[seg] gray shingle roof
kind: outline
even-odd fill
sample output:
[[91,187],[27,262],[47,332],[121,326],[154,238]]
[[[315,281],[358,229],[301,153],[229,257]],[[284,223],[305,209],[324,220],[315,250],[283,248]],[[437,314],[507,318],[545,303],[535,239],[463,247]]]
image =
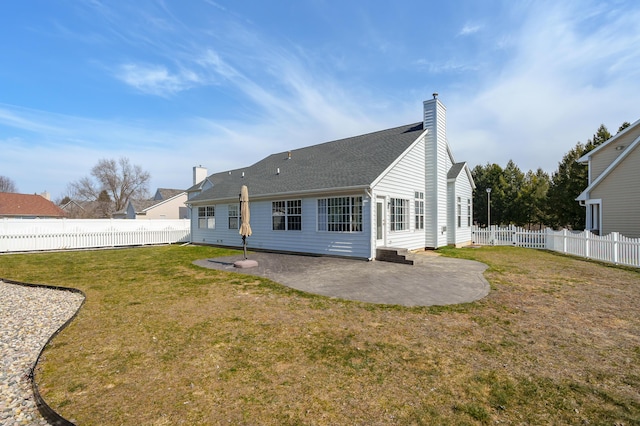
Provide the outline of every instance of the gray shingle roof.
[[242,185],[248,185],[250,197],[290,193],[311,192],[326,189],[338,190],[342,188],[361,187],[368,186],[410,146],[424,130],[421,122],[395,128],[292,150],[290,160],[287,151],[273,154],[248,167],[211,175],[208,179],[214,184],[213,188],[208,189],[190,200],[190,202],[231,199],[237,198]]
[[158,201],[167,200],[175,196],[185,192],[185,190],[177,189],[162,188],[158,188],[156,192],[156,196],[155,200]]
[[449,179],[455,179],[461,172],[466,164],[466,162],[460,162],[453,164],[453,165],[448,172],[447,177]]

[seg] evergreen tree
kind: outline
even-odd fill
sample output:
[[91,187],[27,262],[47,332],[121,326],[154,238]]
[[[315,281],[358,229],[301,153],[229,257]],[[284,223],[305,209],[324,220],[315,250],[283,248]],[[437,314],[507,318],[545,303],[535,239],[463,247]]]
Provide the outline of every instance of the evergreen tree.
[[526,222],[525,216],[527,207],[523,201],[521,193],[525,180],[525,175],[512,160],[509,160],[500,178],[500,184],[499,188],[501,189],[502,199],[498,199],[495,207],[497,217],[501,218],[501,224],[515,224],[521,226]]
[[606,127],[602,123],[591,140],[590,138],[585,146],[578,141],[575,147],[566,153],[559,165],[557,171],[552,174],[548,200],[548,214],[551,227],[568,227],[572,229],[585,229],[585,210],[575,199],[588,185],[588,165],[576,162],[581,157],[606,141],[612,136]]
[[520,203],[523,209],[521,221],[518,225],[523,226],[527,225],[529,230],[533,224],[542,227],[548,223],[548,218],[546,213],[547,207],[547,196],[550,184],[550,176],[540,168],[535,173],[529,170],[525,176],[524,183],[520,193]]
[[619,126],[618,132],[620,132],[627,128],[628,127],[632,126],[631,125],[628,121],[624,121],[620,127]]
[[501,213],[504,196],[503,189],[503,182],[501,182],[501,178],[503,171],[499,165],[487,163],[485,166],[478,165],[472,171],[472,176],[476,185],[476,188],[473,195],[473,206],[474,222],[480,225],[486,226],[488,211],[487,206],[488,198],[486,188],[492,188],[491,197],[491,224],[497,224],[502,223],[502,218]]

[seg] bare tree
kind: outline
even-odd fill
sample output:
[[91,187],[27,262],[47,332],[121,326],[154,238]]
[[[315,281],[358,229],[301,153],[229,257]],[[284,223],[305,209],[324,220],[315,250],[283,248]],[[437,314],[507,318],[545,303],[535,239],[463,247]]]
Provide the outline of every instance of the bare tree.
[[0,176],[0,192],[12,193],[16,193],[19,191],[18,190],[14,181],[8,177],[4,176]]
[[102,159],[92,168],[90,177],[84,177],[77,181],[70,184],[69,189],[73,196],[82,201],[92,201],[109,202],[109,209],[100,209],[103,216],[123,209],[129,200],[148,198],[148,186],[150,178],[149,172],[145,171],[138,165],[132,165],[127,157],[122,157],[117,160],[113,159]]

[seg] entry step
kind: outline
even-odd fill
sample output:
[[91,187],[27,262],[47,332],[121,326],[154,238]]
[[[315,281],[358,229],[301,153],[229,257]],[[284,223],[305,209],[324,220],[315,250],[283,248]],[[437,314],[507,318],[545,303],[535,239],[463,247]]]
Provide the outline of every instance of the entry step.
[[404,249],[388,248],[376,248],[376,260],[410,265],[414,264],[413,260],[406,259],[406,257],[408,250]]

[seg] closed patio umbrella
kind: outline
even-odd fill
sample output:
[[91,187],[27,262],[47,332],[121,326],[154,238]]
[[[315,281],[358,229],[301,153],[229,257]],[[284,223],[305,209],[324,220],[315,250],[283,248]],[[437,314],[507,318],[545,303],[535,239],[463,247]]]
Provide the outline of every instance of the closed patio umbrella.
[[243,242],[244,258],[247,259],[246,248],[246,237],[250,236],[252,232],[250,224],[250,217],[249,200],[248,189],[246,185],[242,185],[241,189],[240,198],[240,203],[241,223],[239,232],[242,237]]

